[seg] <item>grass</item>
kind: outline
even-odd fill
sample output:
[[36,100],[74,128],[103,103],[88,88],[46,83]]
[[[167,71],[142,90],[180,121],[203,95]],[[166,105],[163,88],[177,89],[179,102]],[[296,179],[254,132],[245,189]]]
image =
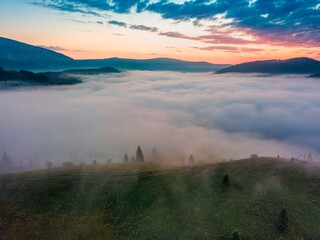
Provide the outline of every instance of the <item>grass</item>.
[[[269,158],[260,158],[255,160],[242,160],[216,164],[209,164],[190,166],[163,167],[150,164],[136,164],[63,168],[0,176],[0,239],[199,239],[228,239],[235,228],[241,233],[243,239],[309,239],[320,239],[320,180],[318,167],[287,162]],[[289,221],[288,229],[284,234],[277,231],[277,221],[279,213],[283,207],[287,208]],[[230,187],[224,187],[221,182],[226,173],[230,178]]]

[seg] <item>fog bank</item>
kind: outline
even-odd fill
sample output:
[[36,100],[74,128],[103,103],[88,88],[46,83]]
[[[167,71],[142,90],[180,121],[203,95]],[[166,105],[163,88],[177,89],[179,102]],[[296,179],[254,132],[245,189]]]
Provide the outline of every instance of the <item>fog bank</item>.
[[36,157],[42,164],[47,160],[59,163],[63,161],[90,162],[94,159],[100,162],[106,162],[110,157],[115,161],[121,161],[126,152],[130,156],[134,155],[137,145],[141,145],[146,156],[155,145],[159,153],[172,156],[172,161],[179,160],[192,154],[199,160],[233,159],[246,157],[253,153],[270,156],[297,157],[302,153],[312,152],[314,158],[318,158],[320,147],[320,96],[318,92],[320,81],[299,76],[292,76],[224,75],[205,73],[147,72],[137,71],[130,71],[117,75],[109,75],[83,76],[84,83],[75,86],[39,88],[24,88],[12,90],[0,91],[0,152],[6,150],[13,159],[22,163]]

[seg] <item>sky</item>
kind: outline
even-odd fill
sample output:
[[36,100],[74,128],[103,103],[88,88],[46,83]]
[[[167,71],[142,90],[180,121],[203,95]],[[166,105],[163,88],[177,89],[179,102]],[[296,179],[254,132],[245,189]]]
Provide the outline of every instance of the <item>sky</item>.
[[268,59],[285,59],[304,56],[320,60],[320,0],[191,0],[92,0],[88,1],[82,0],[0,0],[0,36],[44,47],[60,52],[76,59],[119,57],[143,59],[144,58],[169,57],[192,61],[205,61],[213,63],[226,63],[233,64],[248,61]]

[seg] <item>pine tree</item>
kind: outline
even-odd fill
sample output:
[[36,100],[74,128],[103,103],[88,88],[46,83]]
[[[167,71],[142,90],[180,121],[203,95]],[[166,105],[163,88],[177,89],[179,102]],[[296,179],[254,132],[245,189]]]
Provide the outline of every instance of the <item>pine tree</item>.
[[124,162],[127,163],[129,162],[129,159],[127,153],[126,153],[124,157]]
[[48,169],[51,169],[53,167],[53,163],[51,161],[47,160],[46,163]]
[[195,160],[192,154],[191,154],[189,158],[189,162],[190,164],[194,164],[195,162]]
[[222,184],[224,185],[222,186],[228,187],[230,185],[230,181],[227,173],[223,178]]
[[152,155],[155,156],[157,155],[157,151],[156,147],[153,147],[152,151]]
[[239,230],[234,230],[231,234],[230,239],[233,240],[241,240],[241,238],[242,240],[241,235],[238,231]]
[[144,156],[142,151],[139,145],[136,152],[136,161],[139,162],[144,162]]

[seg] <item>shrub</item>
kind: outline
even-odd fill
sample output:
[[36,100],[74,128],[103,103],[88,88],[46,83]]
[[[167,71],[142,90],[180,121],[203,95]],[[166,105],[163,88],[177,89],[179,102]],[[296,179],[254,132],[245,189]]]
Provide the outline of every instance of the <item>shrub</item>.
[[235,230],[231,233],[230,240],[241,240],[241,238],[242,240],[241,235],[238,231],[239,230]]

